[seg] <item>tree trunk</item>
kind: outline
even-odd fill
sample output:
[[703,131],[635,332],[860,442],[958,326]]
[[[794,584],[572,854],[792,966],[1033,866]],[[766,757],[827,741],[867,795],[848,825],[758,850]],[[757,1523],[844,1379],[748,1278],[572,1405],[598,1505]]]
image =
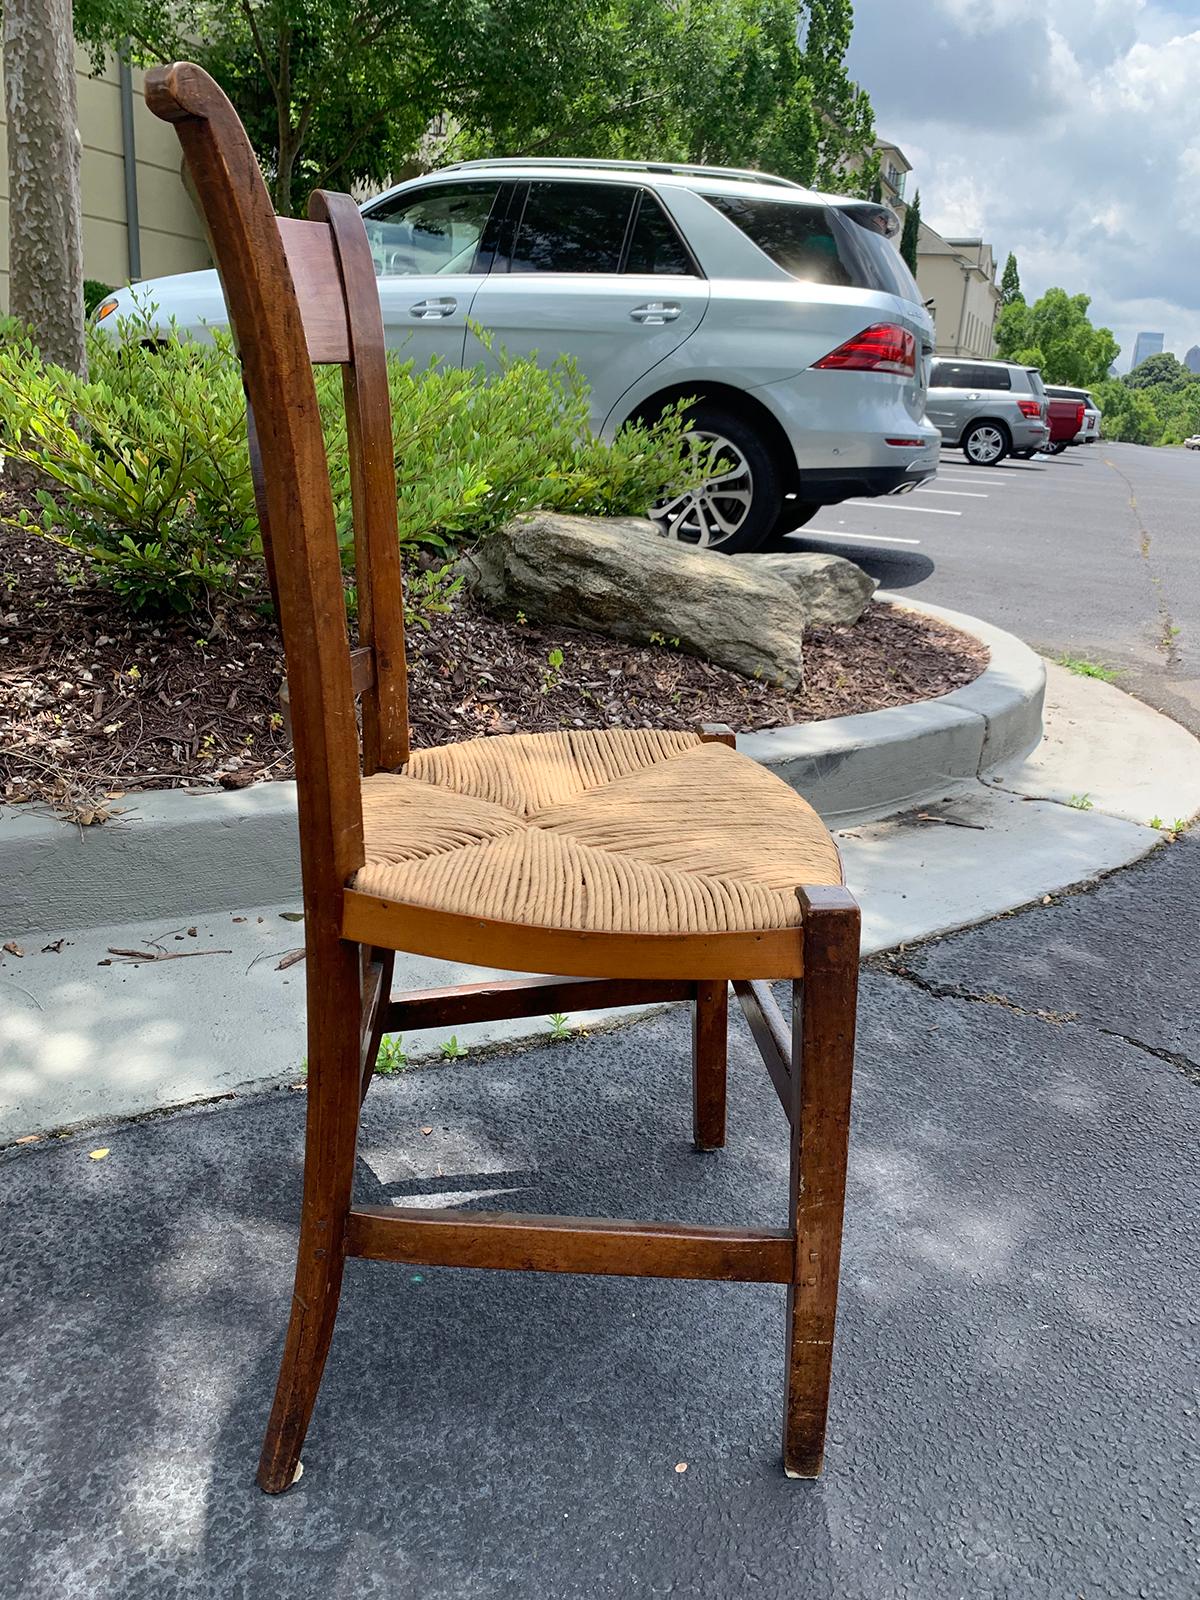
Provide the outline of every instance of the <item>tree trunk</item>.
[[10,251],[10,313],[31,325],[44,358],[82,375],[86,371],[82,288],[83,276],[80,176],[81,144],[76,124],[76,88],[71,0],[3,0],[3,57],[8,159]]

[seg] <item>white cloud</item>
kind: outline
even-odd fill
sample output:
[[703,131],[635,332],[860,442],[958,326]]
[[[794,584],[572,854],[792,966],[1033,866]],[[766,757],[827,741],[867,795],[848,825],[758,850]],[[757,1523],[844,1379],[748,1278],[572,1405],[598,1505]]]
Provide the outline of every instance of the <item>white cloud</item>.
[[1195,201],[1200,165],[1200,5],[1190,0],[968,0],[935,0],[914,9],[886,0],[857,0],[850,69],[872,96],[880,133],[899,142],[915,165],[908,185],[921,190],[923,215],[936,229],[953,234],[983,232],[1002,260],[1010,248],[1017,254],[1026,293],[1034,296],[1053,284],[1092,296],[1094,318],[1112,327],[1127,354],[1141,328],[1163,329],[1168,347],[1181,354],[1200,337],[1200,206]]

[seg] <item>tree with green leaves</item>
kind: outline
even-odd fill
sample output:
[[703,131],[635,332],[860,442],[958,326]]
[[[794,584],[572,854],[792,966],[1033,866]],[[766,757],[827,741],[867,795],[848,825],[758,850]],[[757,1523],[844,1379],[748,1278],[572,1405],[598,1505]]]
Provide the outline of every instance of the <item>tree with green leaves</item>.
[[1110,329],[1094,327],[1088,316],[1089,297],[1082,294],[1071,296],[1058,287],[1050,289],[1030,307],[1022,298],[1001,308],[995,331],[996,348],[1001,358],[1039,367],[1047,382],[1090,388],[1106,378],[1108,371],[1120,348]]
[[1135,389],[1153,388],[1160,391],[1178,392],[1200,382],[1172,353],[1164,351],[1148,357],[1122,379],[1128,386]]
[[920,224],[921,220],[920,201],[920,193],[919,188],[907,208],[904,220],[899,249],[902,257],[915,279],[917,273]]
[[1003,270],[1000,287],[1002,307],[1006,307],[1016,302],[1025,303],[1019,276],[1017,261],[1014,253],[1010,251]]
[[277,210],[290,215],[301,209],[312,187],[350,188],[357,183],[380,183],[410,159],[430,121],[444,107],[444,52],[439,35],[462,27],[470,10],[469,0],[233,0],[77,0],[77,36],[96,51],[130,37],[134,59],[143,64],[190,58],[209,71],[234,102],[259,157]]
[[817,120],[818,134],[816,168],[803,179],[824,190],[841,190],[865,195],[874,171],[869,158],[875,138],[874,114],[868,96],[850,77],[845,64],[853,29],[853,8],[851,0],[804,0],[800,6],[791,5],[793,18],[799,10],[802,45],[800,76],[809,86],[812,107]]
[[1139,444],[1156,445],[1162,440],[1163,425],[1148,391],[1132,389],[1119,379],[1105,379],[1091,389],[1102,411],[1102,433],[1105,438]]
[[375,187],[438,163],[473,155],[556,155],[671,159],[768,168],[800,181],[857,190],[870,181],[874,125],[869,99],[846,74],[845,58],[853,22],[850,0],[805,0],[799,31],[794,0],[527,0],[122,0],[77,0],[78,36],[96,49],[130,37],[141,63],[185,56],[206,68],[229,94],[255,145],[279,212],[297,212],[311,187]]

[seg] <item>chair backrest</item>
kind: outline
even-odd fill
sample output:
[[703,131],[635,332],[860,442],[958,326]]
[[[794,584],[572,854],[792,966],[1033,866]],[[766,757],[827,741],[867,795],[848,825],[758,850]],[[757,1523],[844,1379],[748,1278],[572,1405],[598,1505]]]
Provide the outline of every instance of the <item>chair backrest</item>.
[[[247,393],[251,457],[265,553],[284,642],[297,776],[306,903],[318,895],[326,907],[364,860],[359,772],[398,769],[408,758],[407,688],[393,442],[380,303],[369,244],[358,208],[347,195],[317,191],[309,198],[309,221],[276,217],[250,143],[230,101],[209,75],[192,63],[176,63],[147,73],[144,96],[152,112],[175,125],[223,287]],[[360,648],[351,655],[332,494],[312,364],[342,365],[354,530]],[[363,696],[361,765],[355,710],[356,694]]]

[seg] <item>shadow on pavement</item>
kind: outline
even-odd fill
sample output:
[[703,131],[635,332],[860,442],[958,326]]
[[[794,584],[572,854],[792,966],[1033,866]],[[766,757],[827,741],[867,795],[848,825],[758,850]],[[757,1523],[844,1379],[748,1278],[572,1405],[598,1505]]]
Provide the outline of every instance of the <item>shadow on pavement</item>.
[[[305,1597],[402,1600],[625,1600],[634,1595],[878,1600],[955,1594],[1187,1593],[1188,1558],[1166,1535],[1187,1525],[1182,1451],[1189,1388],[1181,1347],[1200,1287],[1183,1235],[1195,1090],[1176,1070],[1100,1030],[926,992],[899,975],[864,976],[838,1358],[825,1478],[788,1483],[779,1471],[784,1294],[774,1287],[423,1270],[353,1261],[300,1484],[275,1501],[252,1485],[290,1294],[304,1099],[289,1090],[22,1149],[0,1165],[9,1271],[3,1292],[0,1590],[21,1600]],[[732,1035],[729,1148],[715,1156],[691,1151],[687,1013],[676,1008],[627,1030],[417,1070],[377,1083],[366,1101],[357,1186],[359,1199],[746,1223],[783,1221],[787,1126],[741,1026]],[[1147,1504],[1163,1537],[1146,1536]]]
[[801,530],[783,542],[781,549],[795,553],[810,551],[835,554],[846,557],[878,580],[882,589],[903,589],[916,586],[926,580],[935,571],[935,563],[929,557],[914,551],[894,551],[892,547],[870,545],[856,542],[853,549],[847,547],[847,542],[834,538],[824,539]]

